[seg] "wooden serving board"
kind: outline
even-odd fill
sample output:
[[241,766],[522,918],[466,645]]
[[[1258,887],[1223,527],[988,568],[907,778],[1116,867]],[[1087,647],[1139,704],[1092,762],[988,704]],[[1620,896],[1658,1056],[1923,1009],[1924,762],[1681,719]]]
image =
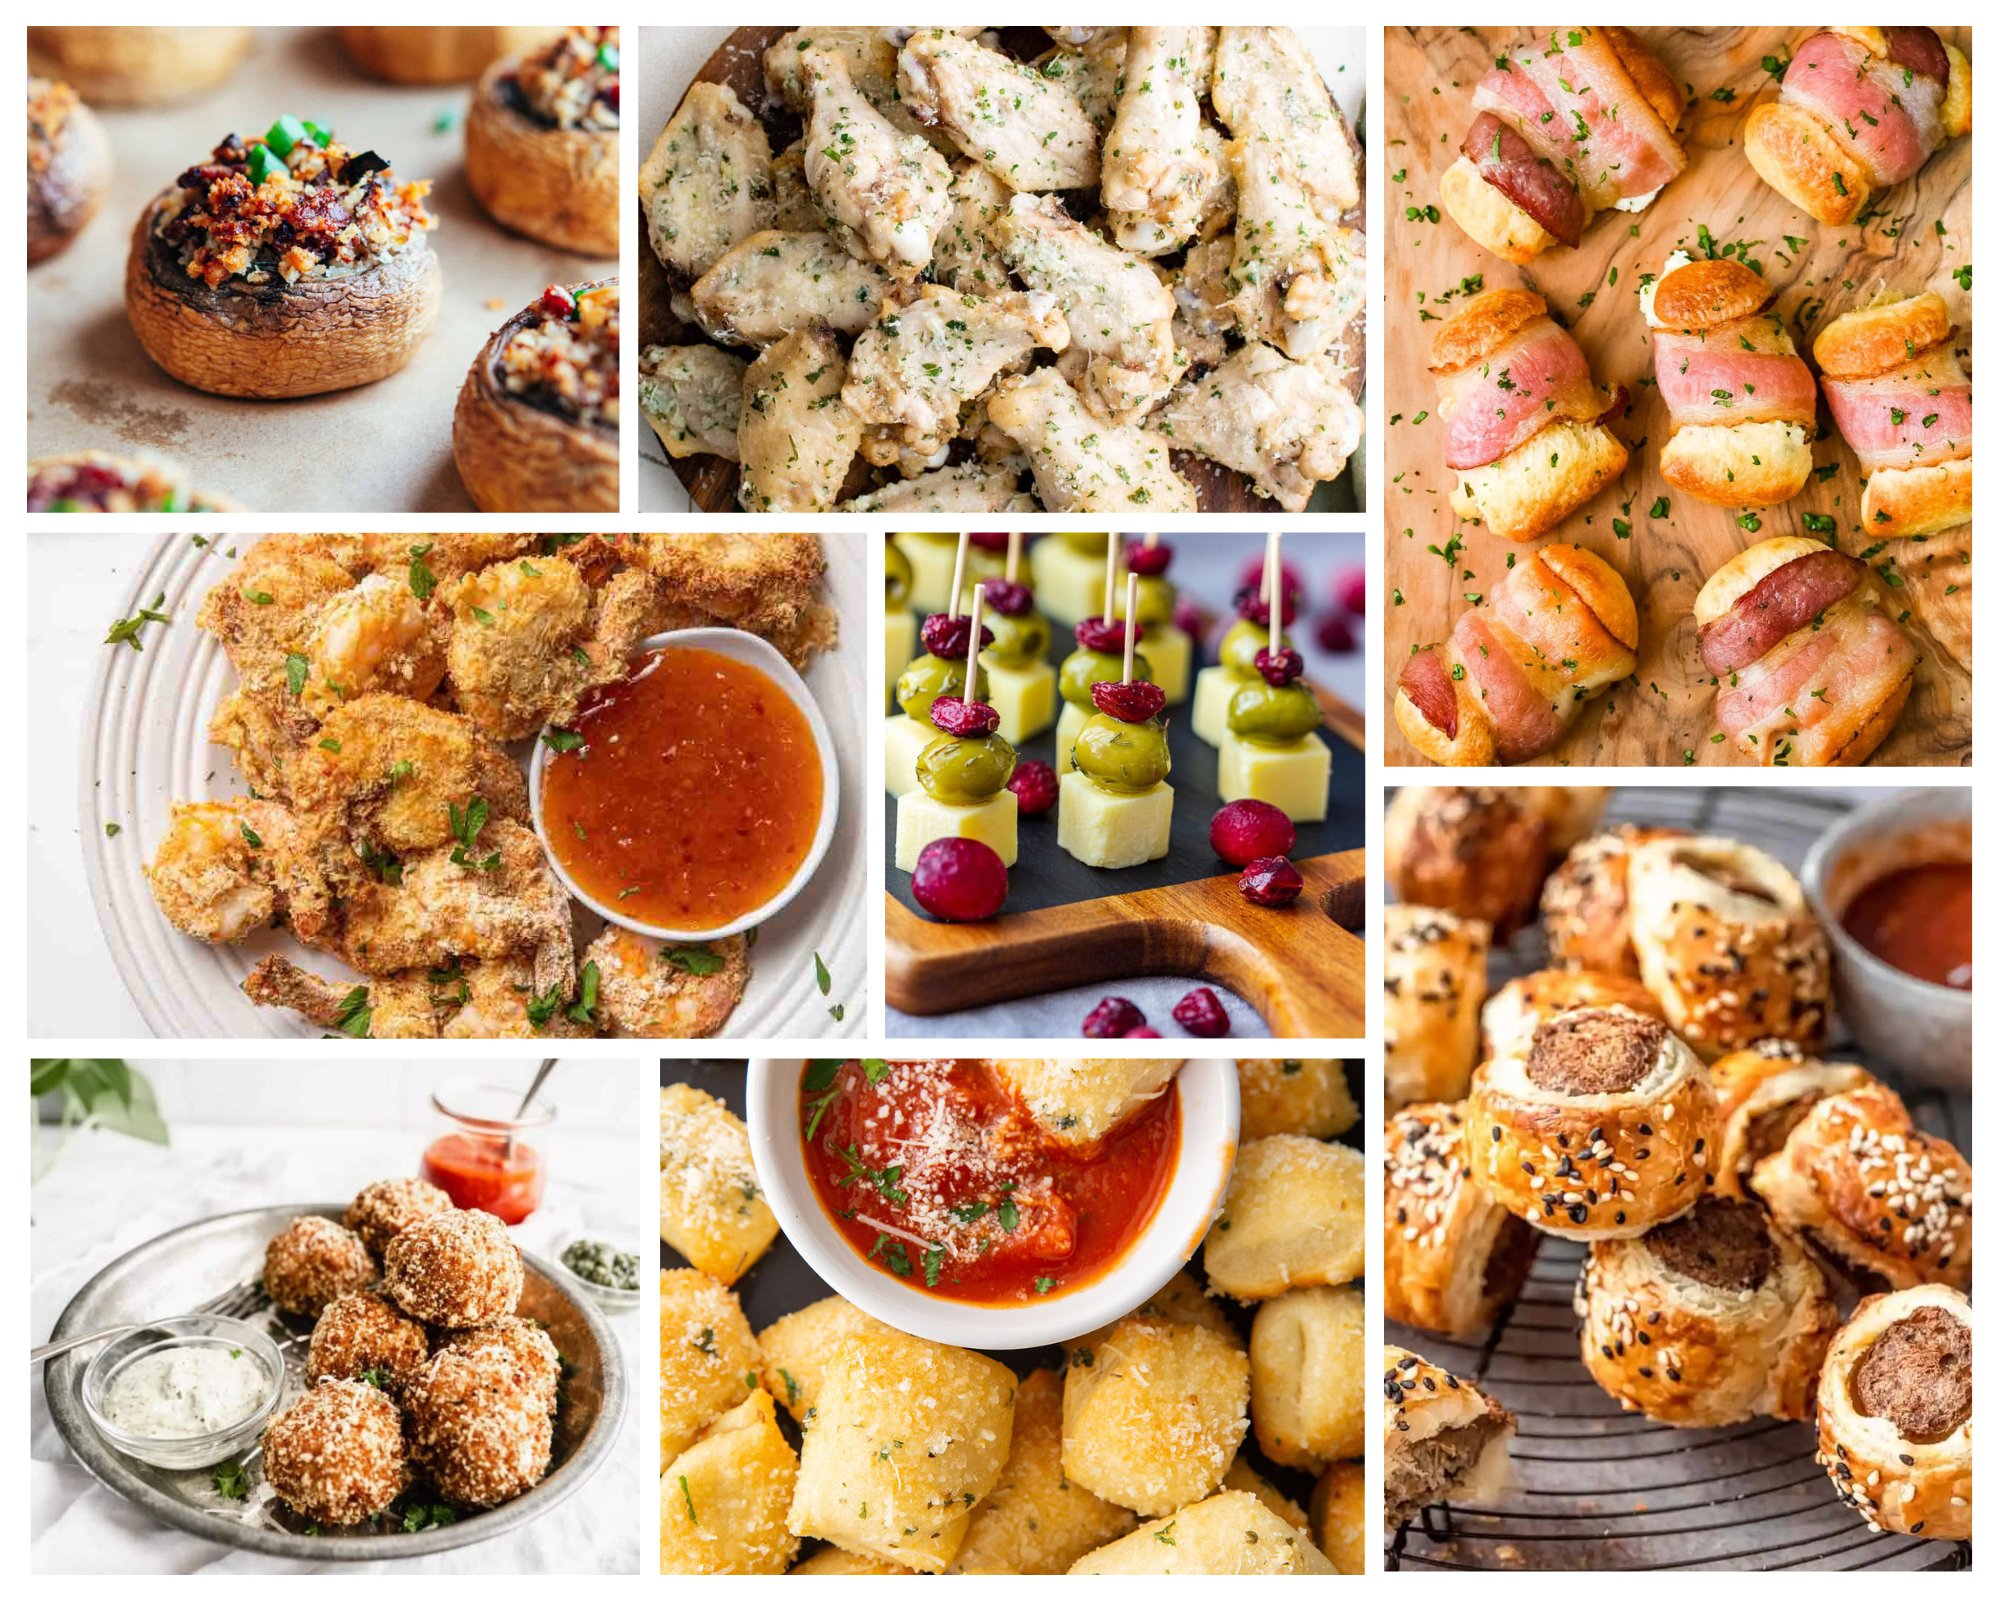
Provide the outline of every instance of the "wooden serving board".
[[[1961,328],[1970,327],[1971,297],[1951,275],[1972,262],[1972,139],[1944,146],[1913,179],[1877,198],[1864,226],[1823,227],[1762,183],[1739,148],[1748,110],[1779,92],[1762,58],[1788,59],[1808,28],[1643,29],[1644,38],[1688,93],[1680,131],[1691,164],[1644,213],[1600,215],[1574,251],[1558,247],[1519,269],[1478,248],[1439,206],[1438,179],[1459,153],[1477,80],[1533,29],[1388,28],[1385,43],[1385,295],[1390,328],[1385,365],[1386,489],[1385,761],[1421,766],[1392,716],[1398,674],[1413,649],[1445,641],[1469,594],[1485,594],[1504,577],[1509,552],[1525,549],[1455,517],[1428,351],[1439,323],[1458,308],[1466,278],[1539,292],[1579,341],[1599,382],[1626,385],[1635,406],[1615,427],[1633,452],[1626,473],[1549,537],[1599,553],[1624,575],[1638,608],[1641,636],[1635,677],[1588,707],[1542,764],[1749,765],[1732,744],[1714,742],[1714,684],[1698,658],[1692,604],[1705,578],[1749,543],[1803,531],[1802,512],[1833,516],[1838,545],[1907,587],[1926,581],[1926,553],[1955,562],[1969,543],[1961,529],[1933,541],[1871,541],[1860,527],[1862,473],[1823,405],[1815,464],[1839,468],[1785,505],[1757,512],[1761,529],[1740,528],[1735,511],[1671,490],[1656,469],[1667,413],[1651,380],[1651,341],[1636,300],[1640,281],[1678,247],[1700,257],[1699,230],[1706,226],[1717,248],[1748,240],[1802,355],[1828,321],[1882,293],[1940,292]],[[1911,699],[1873,764],[1969,765],[1971,757],[1971,680],[1912,617],[1906,623],[1922,654]],[[1969,54],[1970,29],[1937,30]],[[1669,514],[1649,515],[1663,495]]]
[[[802,119],[766,87],[763,52],[796,25],[737,28],[691,81],[726,84],[766,127],[774,155],[797,141],[803,133]],[[737,513],[738,465],[712,454],[669,459],[646,428],[642,456],[655,470],[664,462],[680,480],[699,511]],[[1187,452],[1174,450],[1172,463],[1195,490],[1199,509],[1205,513],[1283,514],[1275,502],[1255,494],[1248,477]],[[648,245],[640,250],[641,345],[707,343],[704,332],[673,315],[666,273]],[[1315,514],[1358,510],[1353,472],[1344,472],[1338,479],[1318,485],[1307,510]],[[1364,309],[1344,337],[1352,361],[1347,387],[1357,403],[1361,402],[1366,368],[1367,315]],[[1052,40],[1041,27],[1000,28],[1001,44],[1018,59],[1029,60],[1051,48]],[[848,497],[892,478],[857,458],[842,491]],[[1355,131],[1347,128],[1363,199],[1351,218],[1358,228],[1365,214],[1367,169]],[[643,200],[638,207],[638,238],[648,240]],[[659,130],[647,130],[648,147]],[[1356,466],[1365,446],[1356,446]]]

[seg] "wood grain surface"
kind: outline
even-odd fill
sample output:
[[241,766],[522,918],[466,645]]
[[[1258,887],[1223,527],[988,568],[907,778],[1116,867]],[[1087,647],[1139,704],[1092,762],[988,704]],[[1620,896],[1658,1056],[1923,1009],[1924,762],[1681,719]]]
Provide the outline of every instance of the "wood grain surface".
[[[1922,652],[1912,697],[1873,764],[1969,765],[1971,757],[1971,679],[1920,624],[1929,606],[1940,638],[1969,630],[1969,526],[1931,540],[1870,541],[1859,526],[1862,474],[1822,402],[1815,465],[1836,469],[1784,505],[1756,512],[1757,528],[1739,526],[1739,508],[1716,507],[1669,488],[1657,472],[1667,415],[1651,377],[1651,342],[1636,299],[1642,278],[1679,247],[1701,258],[1704,226],[1718,254],[1729,250],[1759,264],[1802,355],[1828,321],[1877,297],[1937,290],[1963,331],[1971,325],[1970,293],[1951,274],[1971,265],[1972,139],[1944,146],[1914,178],[1876,198],[1857,226],[1823,227],[1759,180],[1741,151],[1741,130],[1752,106],[1779,93],[1763,58],[1786,61],[1810,28],[1641,29],[1642,36],[1684,88],[1688,103],[1679,130],[1691,163],[1641,215],[1602,214],[1573,251],[1557,247],[1519,269],[1479,249],[1441,210],[1438,185],[1472,119],[1471,92],[1496,58],[1536,32],[1527,27],[1385,30],[1384,214],[1386,486],[1385,760],[1392,765],[1422,765],[1392,717],[1397,678],[1412,649],[1446,640],[1459,613],[1502,580],[1515,545],[1455,517],[1429,358],[1432,335],[1467,292],[1518,285],[1538,292],[1579,341],[1599,382],[1626,385],[1635,401],[1616,429],[1633,451],[1626,473],[1548,538],[1592,548],[1623,574],[1638,606],[1641,635],[1636,675],[1587,708],[1542,764],[1750,765],[1730,742],[1715,742],[1714,685],[1698,658],[1692,604],[1706,576],[1751,542],[1804,531],[1802,513],[1832,515],[1838,548],[1867,559],[1911,610],[1906,625]],[[1970,29],[1939,29],[1940,35],[1971,54]]]
[[[726,84],[769,130],[773,154],[790,147],[803,133],[802,119],[766,88],[763,67],[763,51],[797,25],[737,28],[691,81]],[[1255,494],[1248,477],[1182,450],[1174,450],[1173,465],[1195,490],[1199,509],[1205,513],[1283,514],[1276,502]],[[709,342],[698,327],[680,320],[672,310],[667,275],[649,247],[640,252],[641,345]],[[709,454],[672,459],[669,463],[699,511],[736,513],[739,469],[735,463]],[[1346,386],[1357,403],[1361,400],[1366,367],[1367,313],[1364,308],[1342,338],[1353,359]],[[1318,486],[1307,510],[1316,513],[1358,510],[1352,472]],[[1039,27],[1001,28],[1002,43],[1019,59],[1031,59],[1051,46],[1050,37]],[[846,498],[895,477],[874,470],[857,456],[841,493]],[[1366,208],[1367,164],[1351,129],[1363,199],[1352,220],[1359,227]],[[641,241],[647,239],[643,199],[638,208]],[[659,129],[646,129],[647,149]],[[1357,465],[1366,442],[1355,452]]]

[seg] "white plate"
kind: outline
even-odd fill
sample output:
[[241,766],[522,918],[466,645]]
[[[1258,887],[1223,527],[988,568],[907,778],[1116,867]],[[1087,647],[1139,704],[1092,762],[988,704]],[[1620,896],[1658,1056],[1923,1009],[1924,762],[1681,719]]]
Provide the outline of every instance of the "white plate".
[[[140,868],[163,836],[174,801],[230,798],[246,792],[226,753],[205,735],[216,705],[235,685],[235,674],[218,643],[193,622],[203,595],[237,566],[223,551],[245,552],[257,538],[218,526],[205,550],[184,530],[161,535],[125,596],[120,616],[132,616],[162,595],[173,624],[144,628],[142,652],[123,647],[104,651],[79,736],[78,812],[84,863],[100,925],[125,986],[156,1037],[248,1037],[282,1039],[319,1037],[323,1030],[288,1011],[253,1006],[239,990],[257,959],[277,951],[336,982],[357,980],[336,958],[305,949],[281,931],[262,931],[237,946],[209,947],[176,932],[158,912]],[[821,534],[828,553],[826,589],[842,620],[841,641],[805,675],[840,749],[842,825],[812,884],[759,932],[746,994],[721,1036],[798,1039],[856,1036],[865,1030],[867,908],[865,738],[857,710],[868,701],[865,655],[869,609],[865,562],[858,534]],[[832,993],[822,997],[815,981],[815,951],[832,973]],[[598,920],[579,909],[579,947],[597,932]],[[844,1020],[835,1023],[828,1007],[844,1005]],[[106,824],[120,828],[118,842],[107,841]]]

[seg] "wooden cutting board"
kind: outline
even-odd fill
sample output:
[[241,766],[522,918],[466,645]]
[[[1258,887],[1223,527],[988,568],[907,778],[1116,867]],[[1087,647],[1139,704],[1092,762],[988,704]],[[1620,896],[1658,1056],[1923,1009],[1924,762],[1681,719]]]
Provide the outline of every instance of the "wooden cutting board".
[[[1714,743],[1713,686],[1698,658],[1691,606],[1707,575],[1759,539],[1803,532],[1802,512],[1834,516],[1839,548],[1856,555],[1875,548],[1859,526],[1862,474],[1823,406],[1814,463],[1839,469],[1783,506],[1759,512],[1760,530],[1740,528],[1736,512],[1669,489],[1656,469],[1667,417],[1651,378],[1651,343],[1637,303],[1638,280],[1678,247],[1700,256],[1699,229],[1707,227],[1718,248],[1748,240],[1802,354],[1832,317],[1866,304],[1879,292],[1939,291],[1962,329],[1970,326],[1970,296],[1950,274],[1971,264],[1972,139],[1950,142],[1912,179],[1877,199],[1865,226],[1823,227],[1758,179],[1739,146],[1748,110],[1779,92],[1762,58],[1787,59],[1808,28],[1641,29],[1691,101],[1680,126],[1691,164],[1643,214],[1598,217],[1576,250],[1555,249],[1519,269],[1476,247],[1438,206],[1438,185],[1472,119],[1471,93],[1494,59],[1531,35],[1526,29],[1389,28],[1385,44],[1385,305],[1390,332],[1385,359],[1386,489],[1385,761],[1422,766],[1392,717],[1397,678],[1412,649],[1446,640],[1460,611],[1503,579],[1511,544],[1455,517],[1447,502],[1457,477],[1446,468],[1428,352],[1438,324],[1458,307],[1464,279],[1537,291],[1578,339],[1599,382],[1625,385],[1634,397],[1632,414],[1614,426],[1633,451],[1626,474],[1549,537],[1596,551],[1623,574],[1638,606],[1641,635],[1636,676],[1588,708],[1542,764],[1749,765],[1730,743]],[[1969,765],[1971,757],[1970,678],[1912,618],[1907,624],[1922,653],[1912,697],[1873,764]],[[1956,534],[1929,542],[1890,541],[1867,559],[1886,576],[1943,598],[1938,568],[1970,543]],[[1938,30],[1969,54],[1970,29]],[[1667,515],[1649,514],[1665,495]]]
[[[791,146],[803,133],[801,118],[766,88],[763,51],[795,25],[739,28],[717,49],[692,81],[726,84],[766,126],[774,154]],[[1244,475],[1184,451],[1172,451],[1173,465],[1194,489],[1202,513],[1279,513],[1277,503],[1257,495]],[[640,253],[641,345],[709,343],[700,329],[674,316],[666,275],[649,247]],[[711,454],[667,460],[699,511],[737,513],[738,466]],[[1315,513],[1358,510],[1352,473],[1343,473],[1339,479],[1318,485],[1308,511]],[[1366,370],[1367,320],[1364,310],[1344,337],[1352,362],[1346,387],[1359,404]],[[1001,28],[1002,43],[1017,59],[1032,59],[1051,47],[1052,41],[1041,27]],[[888,480],[857,457],[842,492],[850,497]],[[1348,130],[1364,195],[1351,220],[1359,228],[1366,210],[1366,166],[1354,131]],[[664,457],[649,433],[644,459]],[[643,201],[638,210],[639,239],[647,240]],[[648,147],[658,130],[647,130]]]

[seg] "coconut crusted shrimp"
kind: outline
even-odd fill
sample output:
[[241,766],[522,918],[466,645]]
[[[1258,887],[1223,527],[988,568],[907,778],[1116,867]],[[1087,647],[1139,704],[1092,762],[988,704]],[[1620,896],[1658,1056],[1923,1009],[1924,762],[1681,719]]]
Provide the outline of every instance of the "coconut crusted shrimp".
[[238,799],[175,805],[166,833],[144,871],[157,905],[176,930],[209,944],[234,944],[280,917],[291,919],[298,936],[310,942],[324,933],[329,909],[329,890],[293,816],[281,805],[269,801]]
[[648,632],[709,625],[743,629],[763,637],[801,671],[837,638],[838,616],[819,596],[825,560],[817,534],[705,531],[632,533],[624,536],[626,558],[656,579],[654,609]]
[[534,995],[532,963],[518,957],[489,962],[465,961],[445,969],[430,968],[348,983],[325,979],[276,954],[260,961],[242,983],[243,991],[255,1004],[294,1010],[323,1028],[379,1039],[486,1038],[569,1038],[590,1036],[595,1031],[574,1021],[562,997]]
[[631,1038],[705,1038],[717,1034],[739,1003],[749,978],[748,942],[741,934],[697,945],[672,945],[616,926],[607,928],[585,951],[585,962],[599,969],[598,1015],[607,1035]]

